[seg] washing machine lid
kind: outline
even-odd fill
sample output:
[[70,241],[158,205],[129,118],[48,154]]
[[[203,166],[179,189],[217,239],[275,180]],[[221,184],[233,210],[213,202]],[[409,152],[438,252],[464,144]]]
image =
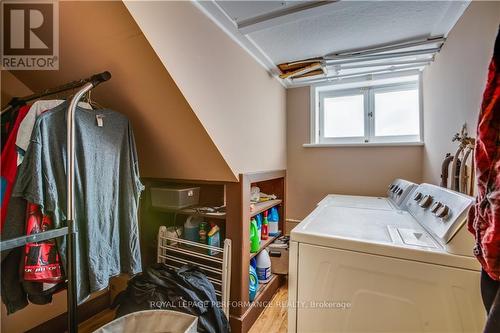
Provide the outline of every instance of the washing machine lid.
[[342,207],[331,205],[323,205],[318,207],[297,226],[291,232],[291,241],[373,254],[450,266],[479,270],[479,266],[474,258],[449,254],[438,241],[421,226],[408,212],[396,210],[383,210]]
[[362,196],[333,194],[329,194],[318,203],[318,206],[326,205],[330,205],[342,207],[362,208],[384,210],[393,210],[400,209],[405,210],[404,204],[407,198],[414,190],[417,186],[416,184],[402,179],[396,179],[388,186],[387,197]]
[[411,215],[403,211],[383,210],[349,207],[344,207],[333,205],[324,205],[318,207],[292,231],[292,237],[296,239],[304,235],[320,235],[324,237],[340,238],[338,237],[361,241],[392,244],[393,242],[388,226],[394,226],[400,228],[413,229],[420,232],[426,232],[412,217]]
[[396,209],[391,202],[387,198],[381,197],[359,196],[348,195],[330,194],[321,200],[318,204],[318,206],[334,206],[341,207],[362,208],[382,210],[392,210]]

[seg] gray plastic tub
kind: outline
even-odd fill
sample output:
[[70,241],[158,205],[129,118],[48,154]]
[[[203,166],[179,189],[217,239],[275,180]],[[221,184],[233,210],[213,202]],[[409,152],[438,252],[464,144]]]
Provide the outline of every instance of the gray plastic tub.
[[175,311],[165,310],[148,310],[131,313],[116,319],[95,331],[94,333],[167,333],[196,333],[198,318],[194,316]]
[[159,209],[168,210],[176,210],[185,208],[190,206],[194,206],[199,203],[199,199],[200,187],[171,186],[169,187],[152,187],[150,191],[151,191],[151,199],[152,207]]

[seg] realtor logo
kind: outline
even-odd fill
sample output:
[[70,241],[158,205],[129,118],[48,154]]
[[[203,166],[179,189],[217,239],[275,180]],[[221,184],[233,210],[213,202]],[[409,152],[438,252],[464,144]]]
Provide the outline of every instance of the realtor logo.
[[55,1],[2,1],[2,10],[1,17],[2,21],[1,46],[1,61],[2,69],[11,70],[57,70],[59,66],[58,57],[59,50],[58,3]]

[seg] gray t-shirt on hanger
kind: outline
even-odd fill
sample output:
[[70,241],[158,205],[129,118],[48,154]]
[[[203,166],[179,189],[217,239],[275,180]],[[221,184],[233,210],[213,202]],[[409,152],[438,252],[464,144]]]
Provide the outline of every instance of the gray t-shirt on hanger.
[[[122,272],[133,274],[141,272],[141,260],[137,217],[139,198],[144,186],[140,183],[135,142],[130,122],[124,115],[107,109],[97,110],[89,110],[78,107],[75,114],[75,220],[78,228],[76,256],[78,301],[82,302],[92,293],[108,286],[109,278]],[[49,213],[53,218],[55,229],[65,225],[66,201],[66,110],[69,103],[66,102],[43,114],[37,119],[28,149],[23,162],[19,167],[18,174],[12,195],[23,198],[42,207],[44,213]],[[58,238],[59,249],[63,261],[66,265],[66,243],[65,238]]]

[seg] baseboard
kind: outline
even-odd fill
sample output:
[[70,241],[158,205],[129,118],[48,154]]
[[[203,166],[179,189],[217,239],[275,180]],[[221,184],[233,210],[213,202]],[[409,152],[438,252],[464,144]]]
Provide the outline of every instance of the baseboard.
[[[78,322],[80,323],[88,319],[96,314],[110,307],[110,292],[106,290],[106,292],[78,306]],[[25,332],[28,333],[42,333],[49,332],[54,333],[67,331],[67,312],[64,313],[49,320]]]
[[301,222],[301,220],[295,219],[286,219],[285,222],[285,235],[290,235],[290,231]]

